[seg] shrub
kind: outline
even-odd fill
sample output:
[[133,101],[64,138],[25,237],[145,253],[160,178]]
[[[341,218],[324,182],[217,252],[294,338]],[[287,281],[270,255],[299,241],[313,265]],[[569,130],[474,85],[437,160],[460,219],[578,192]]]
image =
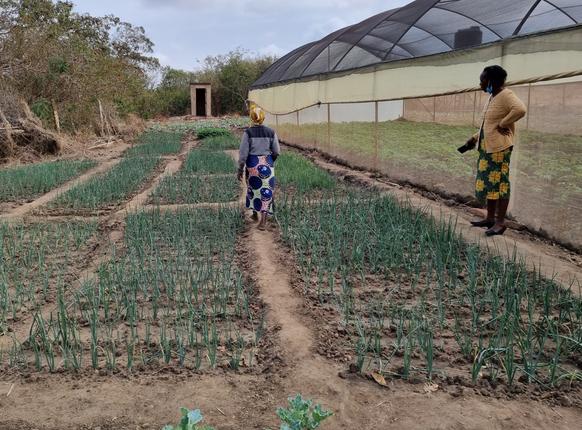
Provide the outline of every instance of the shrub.
[[204,127],[197,130],[197,138],[200,139],[204,139],[210,137],[226,136],[230,136],[232,135],[230,131],[228,129],[216,127]]

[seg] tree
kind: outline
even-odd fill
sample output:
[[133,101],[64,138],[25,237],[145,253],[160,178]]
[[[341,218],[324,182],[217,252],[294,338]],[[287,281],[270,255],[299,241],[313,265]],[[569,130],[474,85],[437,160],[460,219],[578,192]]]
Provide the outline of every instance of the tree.
[[194,79],[200,82],[210,82],[212,86],[214,113],[218,115],[230,113],[244,113],[245,103],[250,87],[277,58],[269,56],[249,56],[247,52],[238,48],[225,55],[209,56],[203,61],[202,69],[193,75]]
[[165,67],[162,72],[162,79],[156,91],[156,95],[159,103],[161,103],[159,113],[169,116],[179,116],[189,114],[191,103],[190,90],[190,83],[192,79],[192,73],[175,69],[169,67]]
[[2,67],[1,78],[18,91],[31,106],[46,107],[47,103],[58,107],[63,127],[71,131],[90,126],[98,116],[98,101],[123,115],[136,110],[137,101],[147,89],[148,73],[159,66],[157,59],[151,57],[153,45],[141,27],[136,27],[113,16],[97,17],[73,12],[73,3],[65,1],[35,0],[0,0],[2,8],[0,16],[0,56]]

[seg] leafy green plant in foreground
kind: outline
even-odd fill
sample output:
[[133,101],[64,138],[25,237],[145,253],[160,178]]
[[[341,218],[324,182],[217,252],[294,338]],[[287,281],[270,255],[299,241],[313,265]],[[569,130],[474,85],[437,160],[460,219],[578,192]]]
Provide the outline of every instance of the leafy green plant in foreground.
[[181,408],[181,412],[182,416],[180,423],[176,426],[168,425],[164,426],[162,430],[213,430],[214,428],[210,426],[204,425],[199,425],[203,421],[203,417],[199,409],[193,410],[189,410],[186,408]]
[[333,413],[325,410],[319,405],[313,406],[313,400],[304,400],[299,393],[295,398],[291,397],[288,399],[289,405],[288,409],[282,408],[277,408],[277,414],[282,422],[280,429],[283,430],[310,430],[317,429],[324,420],[333,415]]
[[[299,393],[297,396],[288,398],[289,406],[287,409],[283,408],[278,408],[276,412],[281,421],[280,430],[313,430],[319,428],[322,422],[334,414],[332,412],[324,410],[319,404],[314,406],[312,400],[305,400]],[[182,407],[181,412],[182,417],[180,422],[177,426],[167,425],[162,428],[162,430],[215,430],[210,426],[200,424],[204,419],[200,409],[192,410]]]

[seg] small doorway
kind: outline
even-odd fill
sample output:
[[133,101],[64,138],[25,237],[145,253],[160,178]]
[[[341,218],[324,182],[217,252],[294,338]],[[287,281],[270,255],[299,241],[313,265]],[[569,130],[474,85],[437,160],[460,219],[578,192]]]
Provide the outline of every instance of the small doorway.
[[196,112],[195,116],[201,117],[205,117],[207,116],[206,105],[206,89],[204,88],[196,88],[196,93],[195,97],[196,103]]

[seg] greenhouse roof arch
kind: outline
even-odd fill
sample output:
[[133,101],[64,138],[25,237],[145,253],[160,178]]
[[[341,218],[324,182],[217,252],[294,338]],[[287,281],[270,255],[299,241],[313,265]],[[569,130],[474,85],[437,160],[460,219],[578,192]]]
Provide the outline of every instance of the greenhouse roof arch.
[[317,76],[340,74],[365,67],[479,47],[514,38],[582,24],[582,0],[498,0],[485,2],[481,0],[416,0],[406,6],[380,13],[354,25],[336,31],[318,41],[312,42],[296,49],[275,62],[253,85],[253,89],[262,88],[294,81],[311,79]]

